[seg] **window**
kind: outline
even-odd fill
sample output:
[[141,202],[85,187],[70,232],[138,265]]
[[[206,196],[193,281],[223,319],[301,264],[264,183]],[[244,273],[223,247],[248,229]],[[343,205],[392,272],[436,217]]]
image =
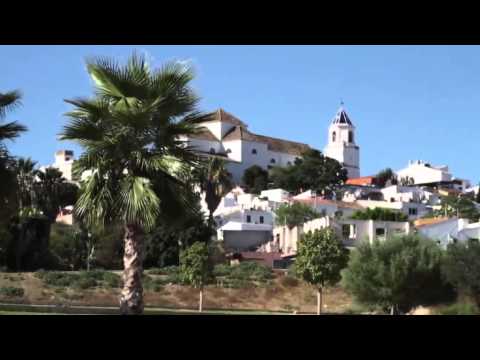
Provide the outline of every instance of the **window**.
[[270,163],[275,164],[276,162],[276,160],[272,158],[270,161]]
[[251,223],[251,216],[249,215],[247,215],[246,220],[247,223]]
[[350,225],[348,224],[343,224],[342,227],[342,234],[343,238],[349,238],[350,234]]
[[257,150],[256,149],[252,149],[252,154],[257,154]]
[[335,142],[336,140],[336,133],[334,130],[332,133],[332,142]]
[[409,214],[410,216],[415,215],[417,215],[417,208],[409,208]]
[[385,228],[377,228],[376,231],[376,236],[385,236]]
[[214,148],[210,148],[210,152],[209,150],[210,154],[215,154],[215,149]]
[[353,131],[349,131],[348,136],[348,141],[349,143],[353,143],[354,141],[354,136]]
[[259,219],[260,224],[263,224],[264,222],[264,217],[262,216],[260,216]]

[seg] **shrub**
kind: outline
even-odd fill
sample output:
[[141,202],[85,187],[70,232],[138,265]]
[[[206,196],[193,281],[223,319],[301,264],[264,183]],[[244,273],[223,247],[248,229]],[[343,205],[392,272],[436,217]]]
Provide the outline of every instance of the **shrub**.
[[452,291],[443,281],[440,270],[443,253],[441,248],[433,241],[410,235],[389,239],[382,242],[376,241],[372,244],[368,243],[361,243],[352,254],[348,267],[343,274],[344,285],[347,291],[354,296],[356,301],[362,304],[372,306],[378,306],[392,313],[405,313],[415,306],[435,304],[451,298]]
[[98,285],[97,281],[93,278],[85,276],[83,277],[81,277],[71,285],[75,288],[86,289],[93,288],[97,286]]
[[480,302],[480,243],[477,241],[471,241],[464,243],[449,244],[442,266],[442,272],[448,282],[454,286],[461,295],[465,294],[476,300],[478,305]]
[[81,277],[77,274],[72,274],[60,272],[48,272],[42,271],[35,273],[37,277],[43,280],[44,283],[49,286],[60,287],[67,287],[73,285]]
[[245,262],[241,262],[239,265],[232,267],[230,273],[228,277],[233,279],[244,280],[254,280],[264,282],[270,279],[275,278],[271,269],[265,266],[252,261],[252,262],[247,261]]
[[295,278],[290,276],[283,276],[280,280],[280,284],[285,287],[295,287],[299,285],[299,283],[298,279]]
[[8,297],[23,297],[24,293],[24,289],[23,288],[9,287],[1,287],[0,290],[0,295]]
[[229,265],[223,264],[219,264],[214,267],[213,273],[215,277],[219,277],[228,276],[231,274],[233,267]]
[[168,266],[158,269],[159,270],[158,274],[165,275],[175,275],[179,273],[179,267],[174,265],[170,266]]
[[122,282],[120,276],[114,273],[108,272],[104,272],[103,276],[103,280],[107,286],[111,287],[112,288],[116,288],[120,287]]
[[229,279],[228,281],[224,282],[224,287],[227,288],[237,289],[240,288],[247,288],[254,287],[254,285],[250,282],[243,279],[238,279],[232,278],[234,279]]
[[478,307],[473,304],[465,303],[456,303],[444,308],[437,310],[437,314],[442,315],[476,315],[480,314]]

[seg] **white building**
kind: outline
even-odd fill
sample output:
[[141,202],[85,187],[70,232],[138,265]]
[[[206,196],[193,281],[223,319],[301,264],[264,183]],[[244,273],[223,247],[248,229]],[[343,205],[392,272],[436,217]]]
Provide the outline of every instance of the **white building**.
[[298,241],[300,240],[302,235],[308,232],[330,227],[334,229],[339,237],[347,247],[356,247],[361,241],[366,241],[371,243],[376,240],[385,240],[387,237],[397,235],[405,235],[410,233],[410,226],[408,222],[379,221],[369,220],[335,219],[327,216],[307,222],[302,225],[291,228],[287,226],[278,226],[273,229],[273,240],[265,246],[265,251],[275,252],[279,251],[285,256],[296,254]]
[[437,241],[442,247],[446,247],[449,244],[456,241],[466,241],[470,239],[475,239],[480,240],[480,223],[474,223],[470,224],[468,219],[450,218],[438,218],[436,219],[426,219],[422,222],[416,223],[416,229],[419,234],[425,237]]
[[378,208],[390,209],[390,210],[402,212],[403,214],[407,215],[409,220],[414,220],[430,214],[432,210],[431,206],[423,203],[412,202],[394,201],[393,202],[387,201],[363,200],[357,200],[356,203],[362,207],[371,209]]
[[199,124],[203,129],[198,133],[187,138],[185,137],[180,139],[186,142],[191,148],[200,153],[209,154],[213,154],[223,157],[228,161],[227,168],[232,174],[233,179],[236,183],[240,183],[244,172],[248,168],[254,165],[267,169],[272,166],[284,166],[291,164],[305,152],[310,147],[306,144],[255,134],[249,131],[246,124],[231,114],[221,108],[210,115],[209,120]]
[[328,132],[328,142],[324,152],[326,156],[337,160],[347,169],[349,178],[356,178],[360,177],[360,171],[359,146],[356,145],[355,140],[355,128],[342,105],[331,122]]
[[452,175],[449,171],[449,167],[444,165],[440,166],[434,166],[425,161],[419,160],[410,161],[407,167],[396,172],[399,182],[403,179],[413,179],[413,183],[410,185],[427,184],[449,182],[453,181],[454,179]]

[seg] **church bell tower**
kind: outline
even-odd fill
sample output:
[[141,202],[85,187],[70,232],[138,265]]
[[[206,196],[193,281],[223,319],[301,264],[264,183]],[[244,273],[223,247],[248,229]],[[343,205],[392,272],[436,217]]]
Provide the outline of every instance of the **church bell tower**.
[[348,116],[345,110],[342,102],[340,107],[332,121],[329,127],[327,145],[324,151],[325,156],[335,159],[341,163],[348,170],[348,178],[355,178],[360,177],[359,148],[355,142],[355,127]]

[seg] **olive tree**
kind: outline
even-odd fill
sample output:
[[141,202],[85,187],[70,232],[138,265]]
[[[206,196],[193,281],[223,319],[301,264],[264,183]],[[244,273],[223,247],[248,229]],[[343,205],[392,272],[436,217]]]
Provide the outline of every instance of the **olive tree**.
[[443,256],[443,251],[436,242],[414,235],[406,235],[390,238],[384,241],[366,242],[360,243],[352,253],[347,269],[343,273],[344,288],[360,303],[374,307],[381,307],[385,312],[389,310],[392,315],[406,312],[415,306],[432,304],[440,301],[451,295],[450,289],[444,282],[441,275],[441,264]]
[[343,245],[336,235],[334,230],[330,228],[325,228],[304,234],[298,243],[297,256],[295,262],[295,270],[298,277],[317,287],[317,314],[320,315],[323,301],[323,290],[325,286],[332,286],[338,283],[341,279],[341,270],[347,266],[349,256],[349,252]]

